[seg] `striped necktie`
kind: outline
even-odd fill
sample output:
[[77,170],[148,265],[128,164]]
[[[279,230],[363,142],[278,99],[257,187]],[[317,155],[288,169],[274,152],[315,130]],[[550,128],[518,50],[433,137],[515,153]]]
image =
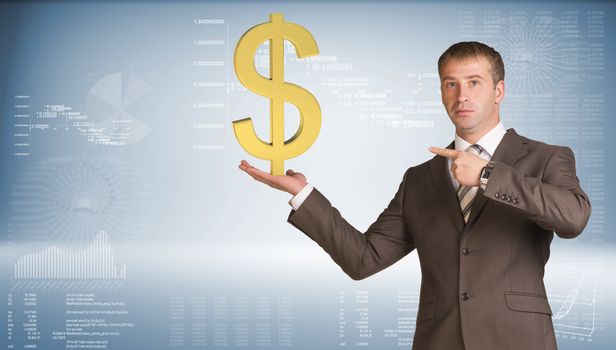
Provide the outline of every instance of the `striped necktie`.
[[[460,185],[457,191],[457,194],[460,202],[460,206],[463,213],[465,224],[468,220],[475,196],[478,190],[478,186],[469,187]],[[482,147],[476,144],[473,144],[467,148],[466,152],[470,152],[473,154],[480,156],[483,151]]]

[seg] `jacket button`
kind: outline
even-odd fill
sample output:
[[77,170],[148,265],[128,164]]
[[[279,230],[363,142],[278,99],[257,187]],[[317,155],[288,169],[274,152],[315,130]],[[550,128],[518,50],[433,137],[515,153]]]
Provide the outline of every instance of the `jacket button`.
[[512,202],[512,197],[511,196],[507,196],[507,199],[505,199],[509,202]]
[[463,248],[462,250],[462,254],[465,255],[469,255],[470,253],[470,249],[466,248]]
[[502,193],[500,198],[503,200],[504,200],[508,197],[504,194],[503,195]]
[[501,193],[497,192],[496,191],[495,196],[497,199],[500,198],[500,194]]
[[461,298],[464,302],[465,301],[469,299],[469,294],[465,292],[461,294]]
[[515,198],[513,198],[513,202],[514,204],[518,204],[518,200],[517,197]]

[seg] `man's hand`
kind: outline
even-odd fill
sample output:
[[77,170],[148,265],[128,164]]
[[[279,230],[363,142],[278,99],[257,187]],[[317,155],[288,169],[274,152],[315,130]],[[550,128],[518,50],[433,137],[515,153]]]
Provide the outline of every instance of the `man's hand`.
[[436,154],[452,159],[452,163],[451,167],[454,178],[461,184],[465,186],[479,186],[480,184],[479,178],[482,168],[486,166],[489,162],[489,161],[469,152],[466,152],[449,149],[445,149],[436,147],[430,147],[429,151]]
[[303,174],[295,172],[291,169],[287,170],[286,175],[282,176],[275,176],[256,168],[252,166],[246,161],[242,160],[239,166],[239,168],[247,173],[256,180],[266,184],[276,189],[287,192],[295,196],[307,183],[305,176]]

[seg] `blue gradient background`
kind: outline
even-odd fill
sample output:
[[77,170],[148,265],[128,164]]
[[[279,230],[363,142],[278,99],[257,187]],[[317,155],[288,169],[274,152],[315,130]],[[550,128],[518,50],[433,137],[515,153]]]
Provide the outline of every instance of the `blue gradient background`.
[[[228,325],[228,348],[234,348],[233,329],[236,322],[249,325],[249,348],[254,348],[255,323],[271,323],[271,347],[276,347],[276,300],[291,298],[292,319],[283,321],[292,325],[291,347],[296,349],[339,348],[339,291],[350,301],[357,291],[369,291],[370,349],[409,348],[383,336],[384,330],[396,328],[397,291],[418,292],[421,279],[415,252],[379,274],[362,281],[351,281],[316,244],[286,222],[289,196],[254,182],[236,167],[243,158],[266,170],[269,163],[249,157],[234,139],[230,121],[251,116],[260,135],[268,135],[269,100],[245,91],[214,93],[192,87],[193,81],[210,79],[208,71],[195,70],[192,61],[208,53],[192,45],[193,40],[212,38],[192,21],[196,18],[221,18],[228,22],[228,29],[213,34],[228,41],[226,46],[212,55],[226,64],[211,77],[239,86],[230,62],[238,39],[248,28],[266,21],[270,12],[283,12],[286,19],[306,27],[315,37],[322,55],[336,55],[338,62],[352,62],[353,72],[310,72],[302,62],[287,62],[286,79],[310,90],[320,103],[324,119],[319,139],[303,156],[285,162],[285,167],[305,173],[355,227],[364,231],[390,201],[406,168],[431,158],[428,145],[447,145],[453,138],[454,129],[443,109],[437,114],[416,118],[434,121],[434,128],[395,128],[373,125],[357,116],[357,107],[347,106],[324,84],[328,77],[360,76],[369,79],[368,91],[393,90],[388,102],[395,105],[416,99],[439,100],[438,87],[427,85],[421,95],[410,94],[409,72],[436,72],[436,61],[444,49],[461,38],[458,31],[459,11],[527,11],[551,11],[557,17],[564,11],[604,11],[605,24],[603,80],[583,80],[566,89],[568,94],[604,94],[603,119],[593,125],[603,128],[605,139],[547,139],[543,141],[571,146],[576,154],[579,176],[585,191],[593,169],[581,167],[581,149],[604,150],[604,159],[599,171],[606,179],[600,199],[592,203],[603,207],[603,219],[594,230],[572,240],[554,239],[545,279],[553,310],[559,310],[553,299],[579,289],[580,297],[592,297],[595,313],[588,316],[589,309],[572,309],[571,316],[583,320],[591,317],[595,328],[590,338],[557,337],[560,349],[611,349],[615,340],[615,262],[613,224],[614,187],[608,182],[615,174],[613,146],[608,134],[616,128],[612,116],[615,106],[613,58],[616,6],[608,2],[357,2],[108,2],[66,2],[0,3],[0,70],[1,132],[0,225],[7,273],[0,274],[5,293],[37,291],[40,349],[63,349],[61,342],[51,340],[50,331],[64,328],[63,290],[33,284],[24,289],[16,288],[12,270],[17,258],[55,245],[67,250],[83,249],[98,230],[107,229],[116,259],[127,266],[128,276],[118,288],[95,287],[98,298],[125,301],[133,327],[110,339],[108,349],[155,349],[190,348],[190,309],[186,309],[184,346],[171,347],[170,339],[170,298],[214,297],[228,297],[229,319],[206,321]],[[150,128],[145,137],[127,146],[107,146],[91,143],[74,129],[32,130],[32,155],[16,158],[12,152],[14,95],[31,95],[32,110],[41,111],[46,104],[64,104],[86,114],[89,91],[100,78],[117,73],[142,77],[152,89],[129,110]],[[35,229],[22,233],[24,208],[15,200],[27,178],[40,179],[38,191],[53,188],[53,178],[65,176],[65,167],[96,164],[105,177],[115,179],[112,188],[131,194],[117,209],[100,220],[84,221],[69,214],[49,219],[64,224],[55,229],[36,226],[37,217],[29,216]],[[562,124],[539,114],[534,121],[508,119],[508,111],[519,107],[506,95],[501,114],[504,125],[534,139],[537,127],[556,129]],[[191,107],[197,101],[226,103],[212,120],[226,127],[211,133],[197,133],[192,126],[202,112]],[[257,297],[272,297],[272,319],[256,320],[253,306]],[[233,319],[233,302],[238,296],[249,298],[249,320]],[[354,304],[347,302],[347,347],[354,347],[356,331],[352,329]],[[288,108],[287,136],[297,128],[297,112]],[[193,145],[207,142],[225,145],[222,150],[197,151]],[[46,199],[36,205],[37,213],[54,212],[54,202]],[[92,188],[93,196],[105,196],[104,189]],[[30,176],[32,169],[48,169]],[[579,120],[566,125],[585,125]],[[7,329],[5,316],[0,327]]]

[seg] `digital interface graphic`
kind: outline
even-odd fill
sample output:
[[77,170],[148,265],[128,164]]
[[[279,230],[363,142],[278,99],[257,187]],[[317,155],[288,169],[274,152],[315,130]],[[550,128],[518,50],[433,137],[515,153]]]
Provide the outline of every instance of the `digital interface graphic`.
[[[452,43],[476,39],[501,52],[505,65],[505,97],[500,110],[504,126],[532,139],[573,149],[579,181],[592,202],[592,215],[583,233],[573,240],[554,237],[544,279],[559,349],[612,349],[616,340],[616,243],[614,214],[616,166],[610,131],[616,131],[613,57],[616,50],[616,4],[608,1],[439,2],[369,1],[266,2],[238,1],[83,1],[0,2],[1,177],[0,224],[3,263],[2,346],[7,349],[172,349],[239,348],[338,349],[343,348],[412,349],[422,276],[416,251],[376,275],[360,281],[351,280],[315,242],[287,222],[290,196],[255,181],[237,167],[242,158],[266,172],[275,162],[248,154],[234,133],[234,122],[249,117],[260,143],[292,139],[302,125],[300,113],[320,110],[319,127],[303,124],[315,139],[296,156],[284,158],[284,167],[305,174],[355,228],[364,232],[390,202],[407,168],[430,159],[429,146],[445,147],[453,140],[455,131],[441,101],[437,59]],[[258,94],[237,78],[233,57],[240,38],[256,25],[267,23],[274,12],[308,30],[318,46],[318,54],[300,58],[292,42],[265,42],[256,48],[252,62],[257,73],[268,78],[272,66],[284,70],[284,81],[307,91],[318,104],[307,107]],[[271,140],[270,110],[275,103],[283,120]]]

